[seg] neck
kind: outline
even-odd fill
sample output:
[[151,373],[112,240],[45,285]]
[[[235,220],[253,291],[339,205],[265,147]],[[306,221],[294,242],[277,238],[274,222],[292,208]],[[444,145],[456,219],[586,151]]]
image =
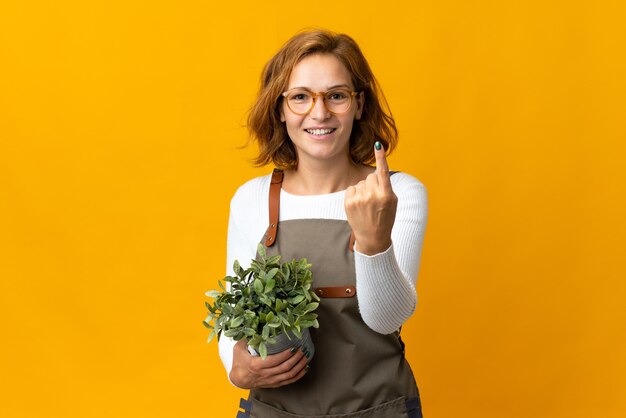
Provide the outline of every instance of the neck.
[[298,168],[286,170],[283,187],[286,191],[292,194],[303,195],[312,195],[333,193],[345,190],[349,186],[355,184],[366,177],[368,172],[374,169],[370,167],[354,163],[346,158],[345,163],[338,163],[334,161],[331,163],[317,160],[313,161],[299,161]]

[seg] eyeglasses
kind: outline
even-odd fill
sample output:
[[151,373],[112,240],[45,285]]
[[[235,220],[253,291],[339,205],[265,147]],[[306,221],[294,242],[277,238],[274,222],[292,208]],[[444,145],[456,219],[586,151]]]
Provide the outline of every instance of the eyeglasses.
[[322,97],[324,105],[329,112],[336,115],[345,113],[350,109],[354,97],[358,93],[345,88],[337,88],[329,90],[325,92],[314,92],[305,88],[294,88],[282,93],[282,96],[286,98],[287,105],[292,112],[298,115],[306,115],[314,108],[318,95]]

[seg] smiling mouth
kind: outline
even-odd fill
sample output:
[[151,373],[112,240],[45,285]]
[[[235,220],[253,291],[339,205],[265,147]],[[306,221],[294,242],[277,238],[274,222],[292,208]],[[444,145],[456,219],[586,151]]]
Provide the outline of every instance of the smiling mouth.
[[324,135],[329,134],[335,131],[337,129],[335,128],[330,128],[326,129],[305,129],[306,132],[310,134],[317,135]]

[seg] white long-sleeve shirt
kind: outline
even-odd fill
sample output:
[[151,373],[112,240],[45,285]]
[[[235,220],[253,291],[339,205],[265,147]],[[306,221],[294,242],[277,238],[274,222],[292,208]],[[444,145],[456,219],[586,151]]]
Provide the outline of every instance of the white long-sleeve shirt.
[[[427,217],[427,193],[422,183],[408,174],[399,172],[391,176],[392,189],[398,198],[396,218],[392,231],[392,245],[384,252],[370,256],[358,252],[358,240],[354,251],[358,306],[363,320],[374,331],[384,334],[389,334],[399,329],[415,310],[417,299],[415,290]],[[227,275],[233,275],[233,262],[238,259],[244,268],[255,258],[257,246],[266,231],[269,220],[268,198],[271,174],[252,179],[241,186],[231,199],[227,247]],[[347,220],[344,205],[344,191],[320,195],[293,195],[281,189],[279,222],[294,219],[326,219]],[[234,340],[222,335],[219,344],[219,352],[228,376],[232,368]]]

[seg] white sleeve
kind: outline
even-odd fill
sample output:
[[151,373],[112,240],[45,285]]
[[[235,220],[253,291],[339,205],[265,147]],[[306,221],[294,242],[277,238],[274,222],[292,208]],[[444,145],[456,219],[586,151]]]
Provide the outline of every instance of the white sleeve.
[[[233,264],[237,259],[245,269],[256,256],[256,248],[267,225],[267,197],[263,201],[263,196],[267,196],[269,184],[269,178],[258,178],[250,181],[238,189],[231,201],[228,227],[227,248],[226,275],[234,276]],[[229,375],[232,369],[233,355],[233,349],[236,342],[231,338],[222,335],[219,342],[219,355],[230,381]],[[226,283],[227,289],[230,284]]]
[[[235,222],[235,217],[232,208],[232,200],[231,202],[231,209],[229,217],[227,243],[227,254],[226,275],[234,275],[233,269],[234,255],[237,252],[235,247],[241,245],[242,238]],[[230,371],[232,370],[233,352],[234,346],[236,342],[231,338],[221,335],[219,342],[219,355],[227,374],[228,378],[230,382]],[[231,284],[225,282],[225,286],[229,289]]]
[[398,199],[397,213],[392,233],[392,244],[385,252],[370,256],[358,252],[358,241],[355,248],[355,263],[357,287],[357,296],[362,319],[371,329],[382,334],[388,334],[397,330],[413,313],[417,304],[416,284],[427,217],[427,195],[425,187],[418,180],[407,174],[399,173],[392,176],[392,184]]

